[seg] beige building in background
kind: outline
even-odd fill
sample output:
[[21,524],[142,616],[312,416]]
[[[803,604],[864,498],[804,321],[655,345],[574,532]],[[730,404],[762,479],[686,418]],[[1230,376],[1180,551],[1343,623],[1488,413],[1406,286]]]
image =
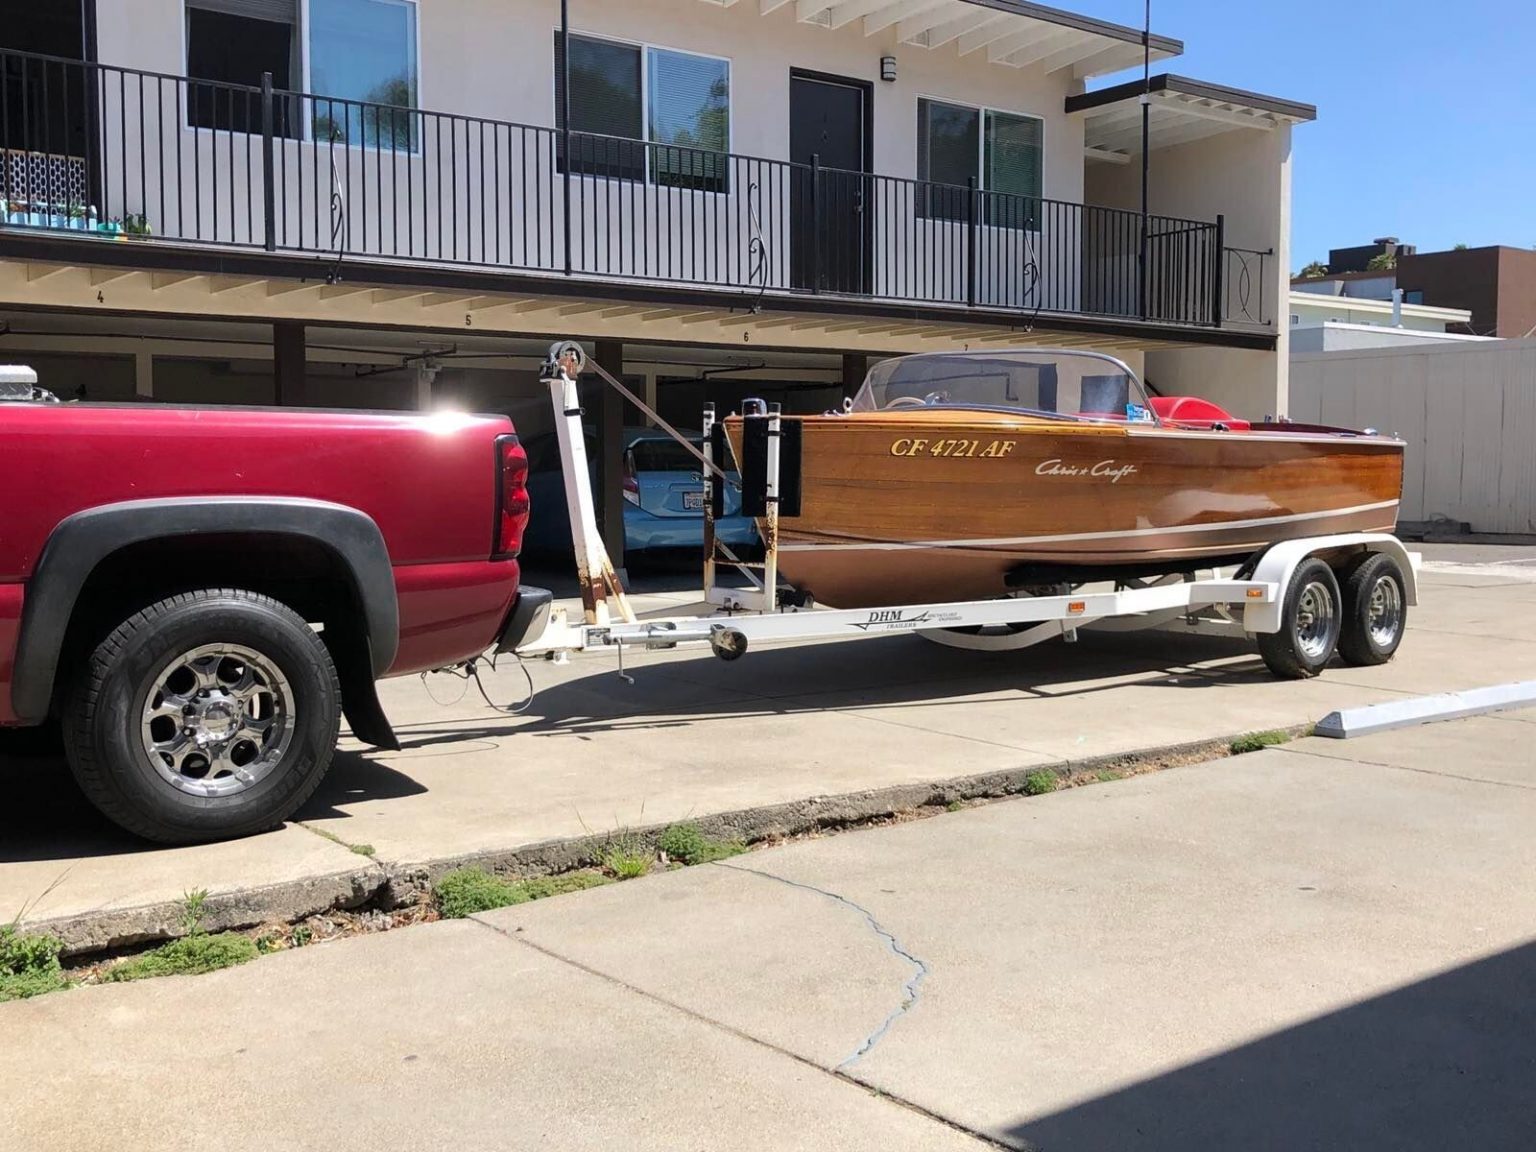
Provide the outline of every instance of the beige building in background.
[[[4,31],[6,217],[0,225],[0,356],[34,361],[56,391],[94,398],[406,407],[453,403],[509,410],[530,435],[546,420],[531,371],[548,340],[581,337],[674,417],[690,423],[705,397],[727,404],[750,392],[818,411],[856,384],[870,358],[926,349],[1067,344],[1121,355],[1164,394],[1202,394],[1247,417],[1287,410],[1291,128],[1314,117],[1312,107],[1168,74],[1150,83],[1150,216],[1141,217],[1141,31],[1013,0],[569,0],[571,123],[564,124],[559,0],[87,0],[78,14],[44,9]],[[625,414],[612,402],[593,406],[610,461]],[[1178,56],[1180,41],[1154,34],[1153,63]],[[1087,92],[1088,83],[1119,72],[1137,79]]]

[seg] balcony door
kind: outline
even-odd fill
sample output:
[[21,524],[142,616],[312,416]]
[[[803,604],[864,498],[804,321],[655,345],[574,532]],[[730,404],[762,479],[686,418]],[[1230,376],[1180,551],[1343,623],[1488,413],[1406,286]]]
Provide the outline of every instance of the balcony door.
[[[818,291],[868,294],[871,282],[872,225],[870,112],[872,91],[866,82],[796,70],[791,73],[790,126],[790,157],[794,165],[791,193],[791,272],[793,287]],[[822,171],[814,181],[809,167],[815,157]]]

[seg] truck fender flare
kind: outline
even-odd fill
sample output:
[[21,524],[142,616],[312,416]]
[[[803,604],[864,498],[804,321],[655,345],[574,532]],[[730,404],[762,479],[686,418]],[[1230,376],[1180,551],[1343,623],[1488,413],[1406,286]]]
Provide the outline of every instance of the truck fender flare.
[[300,537],[322,546],[338,558],[350,575],[363,614],[373,676],[381,676],[394,661],[399,641],[399,614],[391,560],[380,529],[370,517],[355,508],[306,498],[241,496],[150,499],[114,503],[80,511],[62,520],[49,536],[28,582],[12,686],[13,710],[24,723],[39,723],[46,719],[53,695],[59,654],[81,590],[100,562],[124,547],[159,539],[204,535],[258,534]]

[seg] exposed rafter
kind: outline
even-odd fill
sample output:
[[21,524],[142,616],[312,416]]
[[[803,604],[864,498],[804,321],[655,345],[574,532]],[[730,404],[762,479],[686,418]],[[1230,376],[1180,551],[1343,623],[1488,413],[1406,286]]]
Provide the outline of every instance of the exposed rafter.
[[[859,21],[866,36],[932,51],[952,46],[959,57],[987,50],[989,61],[1018,68],[1041,67],[1048,71],[1068,70],[1078,79],[1122,70],[1141,60],[1141,31],[1026,0],[756,0],[756,11],[765,17],[791,7],[797,23],[839,31]],[[1182,43],[1160,36],[1152,37],[1152,58],[1160,60],[1182,53]],[[716,8],[746,7],[741,0],[700,0]]]

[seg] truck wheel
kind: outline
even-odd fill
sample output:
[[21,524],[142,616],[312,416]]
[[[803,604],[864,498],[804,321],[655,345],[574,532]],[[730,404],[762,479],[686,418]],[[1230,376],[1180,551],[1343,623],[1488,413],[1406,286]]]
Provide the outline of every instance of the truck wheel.
[[1362,560],[1346,577],[1343,587],[1343,623],[1338,652],[1348,664],[1360,666],[1378,665],[1391,660],[1402,640],[1407,618],[1407,603],[1402,572],[1396,561],[1386,554],[1376,553]]
[[76,682],[64,716],[66,755],[83,792],[105,815],[132,833],[164,843],[190,843],[238,837],[270,829],[291,815],[317,789],[333,757],[339,727],[340,691],[336,672],[324,643],[301,617],[279,602],[247,590],[211,589],[177,595],[158,602],[122,622],[95,650]]
[[1275,676],[1285,679],[1312,678],[1322,671],[1334,654],[1339,638],[1342,618],[1340,592],[1336,577],[1327,564],[1314,557],[1302,562],[1295,571],[1285,593],[1280,632],[1258,636],[1259,649],[1266,665]]

